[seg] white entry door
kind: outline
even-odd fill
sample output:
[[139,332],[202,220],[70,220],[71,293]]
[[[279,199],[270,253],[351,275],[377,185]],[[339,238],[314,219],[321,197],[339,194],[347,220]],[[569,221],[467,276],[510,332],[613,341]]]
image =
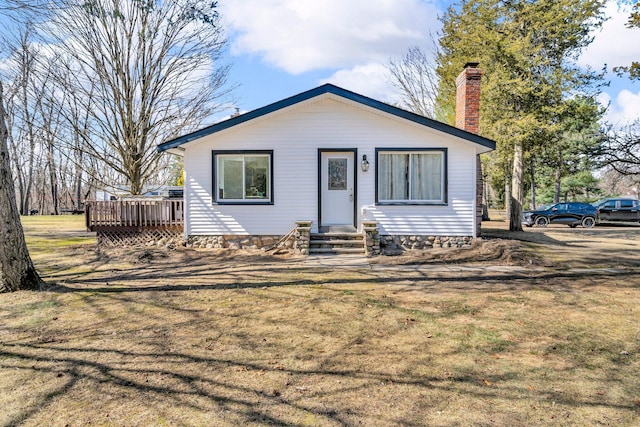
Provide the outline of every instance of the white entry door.
[[354,161],[355,153],[351,151],[340,152],[322,151],[320,165],[321,169],[320,174],[321,213],[320,226],[341,225],[354,226],[355,181],[354,174]]

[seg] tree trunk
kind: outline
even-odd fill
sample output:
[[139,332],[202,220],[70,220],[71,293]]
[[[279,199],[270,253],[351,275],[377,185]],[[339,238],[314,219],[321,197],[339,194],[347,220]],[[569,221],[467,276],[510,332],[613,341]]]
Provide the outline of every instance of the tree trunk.
[[48,143],[48,161],[47,161],[49,173],[49,180],[52,202],[53,215],[60,215],[59,206],[58,183],[56,173],[56,169],[54,147],[53,141],[49,140]]
[[488,181],[489,177],[487,173],[486,174],[483,169],[483,182],[482,180],[483,186],[483,202],[487,208],[488,210],[491,205],[491,201],[492,203],[489,193],[489,186]]
[[512,175],[511,196],[511,205],[509,215],[510,223],[509,227],[510,231],[522,231],[522,219],[523,187],[523,147],[521,142],[517,142],[514,147],[513,171]]
[[75,191],[76,203],[75,207],[78,211],[83,209],[82,194],[82,171],[78,166],[78,169],[76,173],[75,184]]
[[[509,174],[506,170],[505,177],[504,199],[504,203],[505,213],[508,220],[511,210],[511,181],[510,172]],[[504,169],[508,169],[508,166],[507,168]]]
[[559,203],[560,202],[561,180],[561,171],[560,166],[557,166],[555,171],[554,182],[554,198],[553,202],[555,203]]
[[[30,205],[31,199],[31,193],[33,185],[35,154],[35,134],[33,121],[30,110],[29,103],[28,91],[29,77],[27,76],[23,77],[22,88],[22,100],[24,107],[24,112],[27,129],[27,135],[29,143],[29,154],[27,172],[23,202],[20,210],[23,214],[28,215],[31,209]],[[28,72],[28,69],[22,73]]]
[[8,292],[20,290],[38,290],[42,288],[44,283],[40,278],[34,267],[27,248],[16,202],[14,183],[12,176],[7,141],[7,130],[5,124],[5,116],[2,84],[0,81],[0,219],[2,223],[0,227],[0,292]]
[[[11,113],[5,110],[4,122],[3,122],[5,129],[7,140],[7,147],[9,151],[9,156],[13,163],[13,167],[15,171],[15,175],[14,176],[17,187],[18,195],[18,207],[20,215],[28,215],[30,212],[24,212],[23,210],[25,194],[25,190],[22,167],[19,160],[20,156],[19,152],[18,145],[12,138],[12,130],[13,124],[10,115]],[[7,101],[8,105],[11,101]]]
[[531,167],[531,209],[535,209],[536,207],[536,191],[535,172],[535,168],[532,162]]

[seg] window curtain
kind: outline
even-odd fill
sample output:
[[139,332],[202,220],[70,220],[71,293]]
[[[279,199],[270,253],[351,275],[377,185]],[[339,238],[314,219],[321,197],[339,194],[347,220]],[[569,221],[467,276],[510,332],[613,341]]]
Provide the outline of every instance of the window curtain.
[[409,191],[408,174],[409,154],[380,154],[378,159],[379,177],[379,200],[408,200]]
[[423,153],[419,154],[412,154],[411,159],[411,200],[435,201],[442,200],[442,155],[438,153]]

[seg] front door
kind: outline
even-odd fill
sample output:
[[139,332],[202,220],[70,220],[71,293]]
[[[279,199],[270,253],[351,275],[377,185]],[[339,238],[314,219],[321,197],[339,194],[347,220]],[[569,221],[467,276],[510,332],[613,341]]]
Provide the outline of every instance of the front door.
[[355,227],[355,183],[356,179],[354,165],[355,161],[355,150],[339,151],[320,150],[320,177],[319,181],[320,189],[320,227],[335,226]]

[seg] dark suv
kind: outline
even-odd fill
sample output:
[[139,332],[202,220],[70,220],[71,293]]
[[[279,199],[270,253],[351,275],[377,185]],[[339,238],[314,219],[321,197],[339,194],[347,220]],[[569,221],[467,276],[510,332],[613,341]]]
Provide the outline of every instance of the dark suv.
[[534,226],[545,227],[548,223],[557,224],[566,224],[573,228],[580,224],[586,228],[592,227],[596,224],[597,209],[592,205],[587,203],[575,202],[560,203],[544,205],[535,210],[524,211],[522,222],[528,227]]
[[609,198],[594,203],[597,209],[597,222],[606,221],[637,222],[640,222],[640,203],[637,199],[627,198]]

